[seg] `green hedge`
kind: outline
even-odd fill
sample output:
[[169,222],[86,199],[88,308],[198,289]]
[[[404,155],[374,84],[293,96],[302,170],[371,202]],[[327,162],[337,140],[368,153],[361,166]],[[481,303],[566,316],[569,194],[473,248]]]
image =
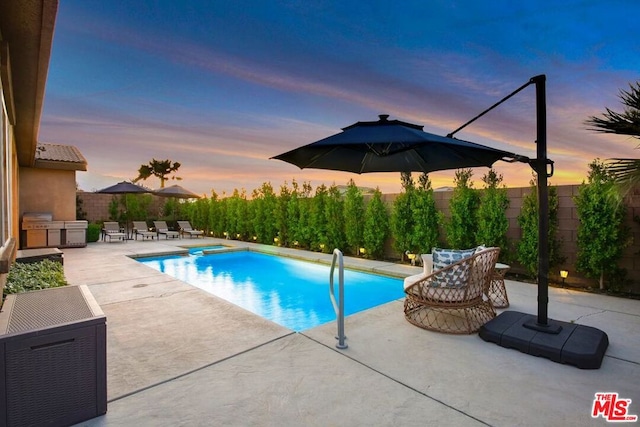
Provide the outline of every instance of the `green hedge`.
[[87,233],[87,242],[96,242],[99,240],[101,231],[101,226],[98,224],[88,224]]

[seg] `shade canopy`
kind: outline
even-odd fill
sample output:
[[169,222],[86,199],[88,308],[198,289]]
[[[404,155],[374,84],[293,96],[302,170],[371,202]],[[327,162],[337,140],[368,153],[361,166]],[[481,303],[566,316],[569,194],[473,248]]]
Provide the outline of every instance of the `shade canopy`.
[[185,199],[196,198],[200,198],[199,195],[188,190],[179,185],[173,185],[171,186],[162,188],[154,191],[153,193],[158,196],[165,197],[171,197]]
[[339,133],[279,155],[272,157],[295,165],[302,169],[307,168],[335,170],[351,172],[360,174],[374,172],[428,172],[479,166],[491,167],[496,160],[530,162],[527,157],[466,141],[424,132],[421,126],[397,120],[388,120],[388,115],[380,115],[379,121],[369,122],[358,122],[345,128]]
[[98,191],[98,193],[115,194],[125,194],[146,193],[150,193],[150,190],[136,184],[127,181],[123,181],[113,185],[105,188]]

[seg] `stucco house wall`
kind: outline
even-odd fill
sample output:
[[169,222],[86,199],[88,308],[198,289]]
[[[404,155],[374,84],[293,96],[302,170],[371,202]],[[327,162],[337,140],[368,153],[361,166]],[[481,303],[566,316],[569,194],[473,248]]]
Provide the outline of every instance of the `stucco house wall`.
[[76,220],[76,175],[75,171],[28,168],[25,167],[20,169],[20,206],[21,216],[26,212],[51,212],[53,215],[53,220],[60,221]]

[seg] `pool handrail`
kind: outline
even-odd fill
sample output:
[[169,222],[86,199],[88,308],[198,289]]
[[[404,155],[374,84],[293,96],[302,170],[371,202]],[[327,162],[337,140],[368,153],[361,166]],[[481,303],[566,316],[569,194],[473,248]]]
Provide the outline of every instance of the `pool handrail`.
[[[346,337],[344,331],[344,265],[342,252],[336,247],[333,252],[333,256],[329,279],[330,291],[330,296],[337,318],[337,326],[338,332],[336,338],[339,342],[335,345],[339,349],[345,349],[349,346],[345,342]],[[336,259],[338,262],[339,272],[339,302],[336,301],[334,287],[334,272],[336,264]]]

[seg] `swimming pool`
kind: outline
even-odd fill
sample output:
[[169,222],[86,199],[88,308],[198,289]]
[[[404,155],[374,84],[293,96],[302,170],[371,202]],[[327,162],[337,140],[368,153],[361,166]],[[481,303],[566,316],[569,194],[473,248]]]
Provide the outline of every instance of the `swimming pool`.
[[[337,319],[329,295],[329,276],[330,266],[283,257],[246,251],[194,256],[169,256],[137,259],[146,265],[219,297],[288,328],[299,332]],[[399,279],[344,269],[345,292],[344,305],[345,315],[353,314],[403,297],[403,282]],[[335,286],[337,294],[337,271],[335,271]]]

